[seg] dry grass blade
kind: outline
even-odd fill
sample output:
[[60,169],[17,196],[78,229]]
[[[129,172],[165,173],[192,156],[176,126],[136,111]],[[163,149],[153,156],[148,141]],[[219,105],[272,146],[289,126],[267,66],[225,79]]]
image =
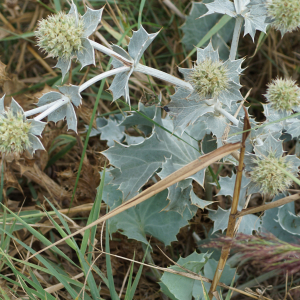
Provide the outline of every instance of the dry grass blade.
[[253,214],[259,212],[260,212],[271,209],[277,207],[281,206],[288,203],[293,202],[300,199],[300,193],[298,193],[293,195],[285,197],[276,201],[277,202],[273,202],[263,205],[262,205],[255,207],[244,209],[240,212],[236,214],[236,218],[238,218],[249,214]]
[[158,182],[134,197],[108,213],[102,217],[79,230],[71,234],[34,254],[29,259],[34,257],[44,251],[64,241],[69,238],[78,234],[88,229],[93,227],[98,224],[105,221],[114,216],[146,200],[164,190],[174,184],[189,177],[190,176],[207,167],[213,163],[219,160],[240,148],[243,145],[239,142],[225,145],[208,154],[202,156],[185,166],[171,174],[164,179]]

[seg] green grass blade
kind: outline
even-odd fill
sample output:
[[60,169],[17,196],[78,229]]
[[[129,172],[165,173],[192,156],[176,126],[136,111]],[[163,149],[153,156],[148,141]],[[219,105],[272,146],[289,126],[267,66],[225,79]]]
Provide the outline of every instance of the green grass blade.
[[[106,263],[107,275],[109,286],[110,295],[112,300],[120,300],[115,289],[114,281],[113,277],[112,272],[111,260],[110,255],[106,254]],[[109,239],[108,224],[107,222],[106,227],[106,232],[105,245],[105,249],[106,253],[110,253]]]
[[145,4],[145,0],[141,0],[140,7],[139,7],[138,22],[138,30],[141,26],[142,21],[143,9]]
[[[65,277],[58,273],[48,261],[40,255],[36,255],[36,257],[51,273],[57,280],[63,284],[63,285],[73,298],[74,299],[76,298],[77,294],[69,284]],[[18,243],[23,246],[26,250],[33,254],[34,254],[37,252],[7,231],[0,228],[0,232],[1,231],[8,235]]]
[[[130,293],[128,299],[133,299],[135,292],[141,276],[142,275],[143,265],[141,264],[137,273],[134,281],[132,286],[130,290]],[[143,258],[142,262],[143,264],[145,260],[150,246],[150,244],[148,244]]]
[[[52,245],[52,243],[40,233],[33,228],[29,225],[21,218],[9,209],[2,204],[1,204],[4,208],[10,212],[16,219],[18,222],[22,223],[27,230],[32,234],[40,241],[45,245],[47,246]],[[66,255],[59,249],[55,246],[51,248],[53,251],[60,255],[67,260],[77,267],[77,265]]]
[[[98,188],[96,198],[91,211],[86,225],[88,225],[98,219],[99,217],[101,207],[102,197],[104,185],[106,166],[106,164],[105,164],[102,175],[99,187]],[[92,246],[94,243],[96,232],[97,226],[85,231],[81,245],[81,251],[83,255],[86,251],[88,243],[89,238],[90,239],[90,243],[89,252],[87,260],[91,265],[92,261],[92,256],[91,249],[92,251]]]
[[227,15],[224,15],[207,33],[199,42],[194,49],[190,52],[186,58],[186,59],[193,55],[196,51],[197,50],[196,47],[200,48],[202,46],[208,41],[209,41],[214,34],[215,34],[231,20],[231,17]]

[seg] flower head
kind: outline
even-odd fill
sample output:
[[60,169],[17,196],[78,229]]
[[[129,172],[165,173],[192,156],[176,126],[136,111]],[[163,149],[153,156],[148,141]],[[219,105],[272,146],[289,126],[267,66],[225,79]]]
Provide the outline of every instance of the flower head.
[[6,154],[14,153],[19,154],[26,150],[27,150],[32,154],[39,149],[44,149],[42,144],[36,135],[40,135],[44,128],[45,123],[39,121],[31,120],[27,120],[24,114],[23,110],[13,98],[9,109],[4,109],[4,95],[0,100],[0,152]]
[[272,196],[276,195],[280,192],[285,192],[292,183],[293,181],[287,173],[294,175],[292,176],[297,176],[300,160],[294,155],[283,156],[282,142],[277,140],[271,135],[269,135],[262,144],[254,147],[255,155],[249,154],[245,156],[245,161],[246,169],[249,173],[251,178],[250,189],[253,188],[252,193],[259,191],[260,193]]
[[69,13],[59,12],[58,14],[49,16],[48,18],[40,21],[36,33],[35,31],[38,41],[38,46],[42,48],[49,56],[58,57],[58,62],[56,66],[61,69],[63,78],[68,71],[70,67],[72,57],[77,57],[83,67],[91,64],[95,64],[95,59],[94,50],[88,38],[96,29],[101,19],[103,9],[97,10],[92,10],[88,8],[86,13],[81,17],[78,13],[76,5],[72,3]]
[[272,21],[271,26],[278,30],[280,30],[282,35],[283,35],[287,32],[293,31],[300,27],[300,0],[267,0],[266,4],[267,8],[267,13],[269,17],[270,17]]
[[239,90],[241,86],[239,83],[239,77],[242,70],[241,65],[243,59],[231,61],[229,59],[224,62],[219,59],[219,55],[217,50],[214,50],[210,42],[207,47],[203,49],[197,48],[197,60],[194,68],[188,69],[180,68],[179,70],[183,73],[185,80],[190,82],[194,90],[188,98],[188,100],[194,100],[199,101],[201,100],[212,99],[215,104],[218,101],[230,108],[232,102],[235,102],[243,99],[243,98]]
[[227,75],[227,70],[222,61],[212,61],[209,57],[207,59],[200,63],[201,64],[196,64],[193,71],[190,75],[190,82],[200,97],[208,98],[213,98],[218,96],[221,92],[225,90],[228,84],[229,79]]
[[294,110],[298,110],[300,103],[300,89],[293,80],[289,79],[284,79],[278,78],[272,81],[268,86],[267,92],[265,96],[270,103],[270,106],[273,110],[285,112],[290,114]]
[[74,52],[82,52],[83,48],[81,38],[84,32],[84,24],[82,18],[77,21],[74,15],[66,14],[63,12],[59,12],[58,14],[49,16],[47,19],[43,19],[39,22],[38,29],[36,32],[36,36],[38,40],[38,46],[40,47],[52,57],[59,57],[65,60],[69,60]]

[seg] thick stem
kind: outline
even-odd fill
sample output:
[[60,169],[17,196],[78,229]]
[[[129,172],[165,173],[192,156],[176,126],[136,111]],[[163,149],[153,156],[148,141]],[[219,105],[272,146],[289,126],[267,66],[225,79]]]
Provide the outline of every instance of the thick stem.
[[51,113],[55,111],[55,110],[68,103],[71,100],[67,97],[63,96],[63,98],[57,101],[55,101],[53,105],[42,113],[36,117],[35,116],[34,120],[39,121],[46,117]]
[[230,53],[229,57],[231,61],[235,60],[236,56],[239,39],[240,35],[241,29],[244,19],[242,16],[237,16],[235,24],[235,26],[232,41],[231,46]]
[[130,67],[124,66],[119,68],[113,69],[111,70],[103,73],[94,77],[82,84],[79,88],[79,93],[80,93],[87,88],[93,84],[103,79],[116,74],[128,71],[130,70]]
[[133,63],[133,62],[127,59],[116,52],[98,43],[91,40],[89,40],[94,49],[98,50],[103,53],[115,58],[121,61],[127,65],[132,65]]
[[237,119],[225,110],[222,108],[216,105],[215,108],[215,110],[223,115],[231,122],[235,125],[237,126],[239,122]]
[[174,85],[188,89],[192,91],[193,91],[193,88],[191,84],[187,82],[169,74],[144,65],[138,64],[134,69],[134,71],[140,72],[160,79],[171,83]]

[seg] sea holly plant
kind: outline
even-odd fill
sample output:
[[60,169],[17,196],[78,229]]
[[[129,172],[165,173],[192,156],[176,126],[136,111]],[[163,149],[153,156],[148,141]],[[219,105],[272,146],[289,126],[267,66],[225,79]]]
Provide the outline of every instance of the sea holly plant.
[[[107,141],[108,148],[101,153],[109,162],[109,168],[101,173],[100,196],[111,210],[100,218],[94,210],[95,221],[68,236],[65,232],[58,229],[63,239],[50,245],[46,241],[47,249],[65,240],[79,255],[81,263],[86,259],[75,246],[70,237],[89,229],[97,230],[95,225],[108,220],[107,235],[117,231],[147,246],[149,234],[167,246],[177,239],[176,235],[196,214],[198,210],[207,208],[207,214],[213,224],[212,231],[224,233],[232,239],[237,231],[249,235],[266,231],[266,227],[274,234],[287,232],[290,236],[300,236],[299,218],[289,202],[283,203],[285,197],[289,200],[288,190],[297,177],[300,161],[295,155],[287,155],[283,150],[282,134],[288,134],[295,139],[300,135],[297,111],[300,103],[300,89],[291,78],[276,78],[267,86],[265,96],[268,103],[264,105],[265,123],[259,124],[249,117],[247,109],[243,107],[245,99],[241,92],[240,78],[243,74],[245,59],[236,59],[241,29],[244,23],[244,35],[249,34],[254,39],[257,30],[266,32],[269,25],[279,29],[282,35],[299,27],[299,2],[294,1],[260,0],[216,0],[203,3],[207,9],[201,15],[197,24],[207,16],[217,13],[226,14],[236,20],[228,59],[221,61],[218,49],[210,42],[203,48],[196,48],[197,56],[189,68],[179,67],[180,78],[141,63],[143,56],[151,50],[151,45],[160,32],[148,33],[142,25],[132,33],[127,49],[114,45],[107,47],[89,39],[100,23],[103,9],[95,10],[89,8],[81,18],[73,1],[69,13],[60,12],[40,21],[36,33],[38,46],[50,56],[58,59],[57,67],[61,69],[63,78],[69,70],[72,58],[76,57],[83,67],[95,64],[95,50],[112,57],[112,68],[102,73],[97,69],[97,74],[79,85],[64,85],[41,96],[35,108],[24,112],[20,105],[13,99],[9,108],[4,108],[4,96],[0,101],[0,150],[3,156],[12,153],[22,154],[27,149],[31,154],[44,148],[39,138],[46,124],[41,121],[47,118],[47,122],[66,120],[67,129],[78,133],[77,108],[85,101],[83,91],[104,79],[108,79],[113,102],[124,98],[129,110],[105,119],[102,115],[96,119],[96,128],[87,127],[85,150],[90,136],[101,135],[101,139]],[[212,299],[216,292],[219,280],[228,285],[232,281],[234,272],[227,263],[230,247],[223,247],[219,262],[210,258],[211,253],[194,254],[178,260],[178,264],[168,269],[190,274],[197,278],[189,278],[181,283],[182,274],[171,276],[165,272],[159,279],[162,291],[172,299]],[[131,108],[130,80],[133,72],[140,72],[172,85],[175,91],[168,104],[148,107],[139,102],[138,110]],[[263,218],[256,214],[264,209],[253,211],[246,209],[253,194],[262,196],[267,200],[276,199],[264,205],[276,210],[276,214],[267,212]],[[230,204],[225,208],[220,207],[208,191],[212,185],[218,190],[217,196],[227,197]],[[228,163],[227,176],[219,176],[223,163]],[[88,274],[90,291],[98,291]],[[216,162],[221,164],[218,173],[210,166]],[[201,188],[205,189],[205,197],[199,197]],[[266,221],[273,219],[272,226],[267,226]],[[278,10],[285,11],[284,15],[280,16]],[[89,239],[85,235],[83,239],[87,244]],[[201,283],[202,278],[209,281]],[[288,220],[287,215],[292,219],[292,223]],[[161,103],[163,97],[157,97]],[[280,199],[273,197],[283,195]]]
[[21,106],[12,98],[10,107],[5,108],[4,104],[4,100],[5,96],[0,99],[0,151],[3,155],[8,154],[20,154],[25,151],[28,151],[31,155],[37,150],[45,150],[43,145],[37,136],[41,136],[43,130],[46,124],[38,120],[31,119],[27,119]]

